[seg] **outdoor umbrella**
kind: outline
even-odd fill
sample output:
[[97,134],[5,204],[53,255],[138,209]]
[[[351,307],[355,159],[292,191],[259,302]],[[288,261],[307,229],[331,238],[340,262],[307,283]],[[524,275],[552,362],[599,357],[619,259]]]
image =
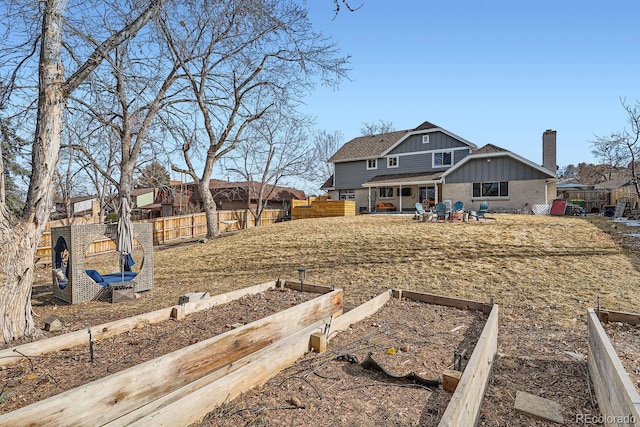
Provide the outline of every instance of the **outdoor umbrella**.
[[133,250],[133,226],[130,218],[131,208],[127,198],[123,197],[121,201],[119,212],[119,216],[117,228],[117,250],[120,255],[120,267],[124,278],[125,263]]

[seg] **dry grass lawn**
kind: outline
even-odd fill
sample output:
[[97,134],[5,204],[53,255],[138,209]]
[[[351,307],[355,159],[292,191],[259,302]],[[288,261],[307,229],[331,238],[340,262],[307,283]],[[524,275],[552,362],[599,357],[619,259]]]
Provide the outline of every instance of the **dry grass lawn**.
[[395,287],[484,301],[492,296],[508,316],[565,325],[584,319],[587,307],[594,307],[598,296],[602,307],[620,310],[637,310],[640,306],[640,273],[634,266],[634,262],[609,235],[585,218],[512,215],[494,215],[498,220],[478,223],[421,223],[404,216],[379,215],[292,221],[248,230],[206,243],[164,248],[155,252],[157,288],[151,292],[153,300],[168,297],[163,305],[174,303],[183,291],[205,291],[219,293],[280,277],[295,280],[297,267],[306,266],[308,283],[334,285],[345,289],[347,306],[354,306],[387,289]]
[[[485,301],[492,297],[502,308],[502,319],[524,320],[523,324],[559,328],[585,325],[586,309],[595,306],[598,297],[601,307],[615,310],[640,311],[640,258],[636,247],[628,245],[640,240],[620,237],[621,225],[614,229],[610,220],[600,217],[579,218],[524,215],[493,215],[496,221],[465,223],[422,223],[401,215],[362,215],[364,216],[298,220],[245,230],[203,243],[191,242],[154,248],[155,277],[154,288],[135,302],[116,304],[91,302],[70,306],[54,299],[43,300],[34,292],[34,310],[38,321],[53,313],[67,318],[66,326],[75,329],[176,304],[180,295],[186,292],[205,291],[217,294],[279,278],[297,281],[297,267],[307,268],[307,283],[338,286],[345,290],[345,306],[349,309],[390,288],[399,288]],[[40,270],[41,280],[48,280],[48,270]]]

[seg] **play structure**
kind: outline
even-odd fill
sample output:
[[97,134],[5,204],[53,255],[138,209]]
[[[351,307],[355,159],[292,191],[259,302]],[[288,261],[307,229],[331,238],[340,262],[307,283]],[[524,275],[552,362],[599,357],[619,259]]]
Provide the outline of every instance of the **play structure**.
[[124,262],[116,264],[108,273],[86,268],[86,259],[88,247],[96,240],[109,239],[117,241],[117,224],[96,224],[74,225],[53,228],[51,231],[53,276],[53,295],[71,304],[94,300],[117,302],[123,299],[132,298],[134,292],[150,290],[153,286],[153,260],[152,227],[150,223],[135,223],[133,227],[133,237],[142,250],[143,255],[142,259],[136,259],[130,254],[124,257]]

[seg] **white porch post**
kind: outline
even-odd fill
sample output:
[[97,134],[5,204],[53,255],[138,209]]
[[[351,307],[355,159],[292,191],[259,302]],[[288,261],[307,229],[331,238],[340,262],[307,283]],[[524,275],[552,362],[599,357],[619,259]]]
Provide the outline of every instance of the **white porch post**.
[[403,200],[402,191],[402,185],[400,185],[399,188],[399,213],[402,213],[402,198]]

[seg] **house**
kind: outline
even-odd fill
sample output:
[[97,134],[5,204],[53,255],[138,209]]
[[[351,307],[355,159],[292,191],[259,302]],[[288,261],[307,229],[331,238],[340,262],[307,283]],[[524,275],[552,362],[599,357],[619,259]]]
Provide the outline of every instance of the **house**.
[[609,194],[609,204],[614,205],[620,202],[626,202],[631,209],[638,209],[639,203],[639,199],[634,180],[632,175],[629,171],[621,174],[614,179],[594,185],[594,189],[601,191],[607,191]]
[[186,185],[178,181],[170,181],[169,186],[165,186],[160,188],[141,188],[132,190],[132,199],[134,207],[132,213],[136,219],[146,219],[179,215],[196,211],[190,203],[190,199],[193,193],[189,191]]
[[53,220],[71,217],[79,217],[86,216],[97,217],[99,214],[100,204],[97,196],[91,195],[86,196],[72,197],[69,202],[71,211],[71,215],[67,215],[67,208],[63,200],[56,200],[50,215],[50,219]]
[[[260,190],[260,183],[256,182],[235,182],[215,179],[211,179],[209,185],[210,190],[217,205],[217,208],[221,210],[243,210],[249,207],[255,208],[258,202],[258,194]],[[279,209],[287,211],[290,210],[291,200],[303,200],[306,198],[304,191],[286,187],[274,186],[270,184],[266,184],[263,192],[264,198],[263,203],[267,209]],[[198,190],[194,183],[185,184],[187,191],[191,196],[190,202],[194,205],[199,206],[203,203]]]
[[543,165],[539,165],[514,153],[491,144],[479,148],[471,142],[447,130],[429,122],[425,122],[414,129],[357,137],[344,144],[328,161],[334,164],[334,174],[322,187],[332,199],[355,200],[358,211],[376,211],[379,202],[396,207],[400,211],[412,211],[415,204],[426,199],[432,204],[446,200],[463,201],[466,210],[477,209],[482,201],[488,201],[492,211],[518,211],[529,210],[533,204],[550,204],[556,195],[556,131],[548,130],[543,133],[542,143]]

